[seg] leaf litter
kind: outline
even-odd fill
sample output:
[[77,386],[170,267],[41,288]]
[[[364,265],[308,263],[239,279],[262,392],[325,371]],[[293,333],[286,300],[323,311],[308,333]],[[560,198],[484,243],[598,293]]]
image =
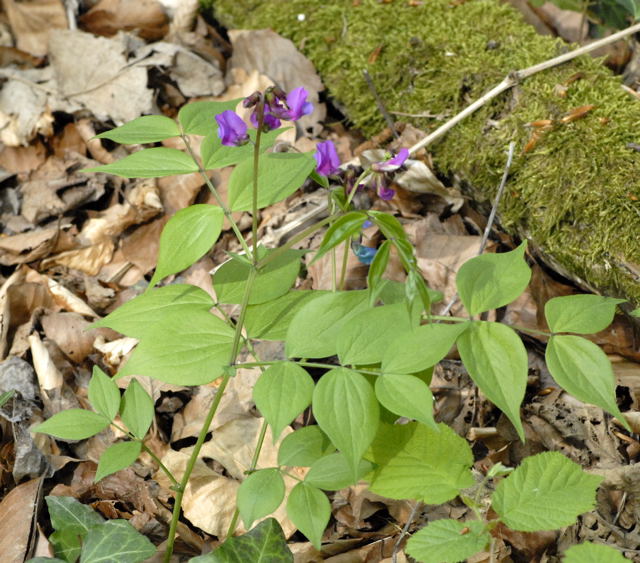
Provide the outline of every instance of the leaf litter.
[[[359,159],[380,160],[380,150],[413,145],[425,132],[398,122],[399,139],[388,129],[369,141],[334,118],[336,110],[320,102],[324,87],[312,64],[288,41],[269,30],[229,32],[230,43],[192,9],[173,12],[166,1],[99,0],[78,18],[58,0],[29,3],[6,1],[13,62],[1,68],[0,113],[0,390],[14,393],[0,408],[0,549],[11,561],[36,555],[51,556],[49,520],[41,507],[43,494],[75,497],[108,519],[125,519],[160,547],[166,535],[173,495],[168,481],[152,459],[144,453],[133,466],[93,483],[99,455],[122,436],[110,429],[86,441],[69,443],[29,432],[29,428],[63,409],[87,407],[87,386],[93,364],[113,375],[137,343],[108,329],[88,329],[91,323],[143,291],[154,267],[161,229],[171,215],[194,202],[211,202],[197,174],[149,180],[123,180],[111,176],[80,173],[79,169],[112,162],[133,151],[94,139],[96,133],[148,113],[175,117],[181,105],[191,99],[233,100],[275,83],[287,89],[303,84],[310,92],[316,110],[283,135],[274,149],[312,150],[320,137],[334,139],[343,162]],[[478,471],[499,462],[516,466],[526,455],[556,450],[605,478],[598,495],[598,509],[563,531],[527,533],[496,529],[496,561],[517,557],[534,561],[581,541],[608,542],[632,551],[640,548],[640,536],[635,532],[640,476],[630,461],[640,456],[640,442],[596,408],[573,399],[559,390],[544,367],[543,340],[529,339],[529,392],[522,411],[527,443],[520,443],[511,424],[476,390],[454,351],[436,367],[431,386],[435,399],[435,416],[473,443]],[[184,520],[178,525],[177,561],[214,549],[224,538],[235,504],[235,494],[250,465],[253,445],[261,423],[250,393],[259,371],[241,369],[228,388],[185,495]],[[362,208],[392,212],[399,217],[416,248],[417,260],[429,286],[444,293],[442,308],[455,294],[454,279],[459,266],[477,253],[486,220],[446,179],[436,176],[424,149],[397,180],[396,196],[389,202],[367,194],[355,200]],[[439,518],[468,519],[471,511],[458,500],[434,507],[382,498],[359,484],[331,494],[333,517],[324,535],[322,553],[303,540],[282,509],[277,513],[296,561],[407,561],[396,545],[404,525],[412,532],[428,521]],[[193,388],[139,379],[156,401],[156,418],[146,442],[163,462],[180,474],[219,382]],[[626,416],[635,431],[639,427],[640,377],[636,327],[620,315],[611,327],[591,337],[612,359]],[[328,213],[322,191],[306,185],[286,201],[263,210],[260,229],[269,245],[278,245]],[[545,329],[542,308],[549,298],[579,292],[556,273],[534,263],[532,282],[524,295],[491,318],[536,329]],[[173,278],[175,283],[193,283],[214,296],[209,272],[225,259],[225,250],[238,251],[232,237],[224,233],[214,249],[197,264]],[[299,289],[331,289],[331,256],[313,262],[296,284]],[[367,268],[349,253],[344,284],[347,289],[366,288]],[[259,462],[266,467],[276,465],[277,443],[268,434]],[[517,244],[494,227],[489,252]],[[284,352],[280,344],[258,343],[263,358],[279,360]],[[405,281],[399,258],[392,253],[387,276],[394,281]],[[211,179],[225,198],[229,168],[212,172]],[[374,247],[382,236],[373,226],[363,232],[363,243]],[[309,423],[308,413],[301,414],[280,438]],[[298,244],[300,248],[318,248],[321,235]],[[234,214],[242,229],[251,228],[247,213]],[[169,140],[162,144],[181,149],[181,143]],[[286,479],[287,492],[296,482]],[[485,553],[472,561],[489,560]]]

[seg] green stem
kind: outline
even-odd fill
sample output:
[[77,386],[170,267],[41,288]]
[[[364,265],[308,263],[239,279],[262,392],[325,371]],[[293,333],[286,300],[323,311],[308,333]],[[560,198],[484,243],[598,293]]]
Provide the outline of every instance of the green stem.
[[351,243],[351,237],[348,237],[345,242],[344,251],[342,259],[341,273],[340,280],[338,287],[342,292],[345,288],[346,274],[350,247]]
[[153,460],[157,463],[160,468],[165,474],[174,486],[179,485],[178,481],[170,471],[153,451],[141,441],[141,445],[143,450],[148,453]]
[[257,264],[258,258],[258,183],[259,158],[260,154],[260,149],[263,118],[259,120],[254,147],[253,162],[253,178],[252,201],[252,231],[253,259],[254,265]]
[[331,249],[331,255],[332,277],[332,292],[336,292],[337,288],[337,262],[336,251],[335,247]]

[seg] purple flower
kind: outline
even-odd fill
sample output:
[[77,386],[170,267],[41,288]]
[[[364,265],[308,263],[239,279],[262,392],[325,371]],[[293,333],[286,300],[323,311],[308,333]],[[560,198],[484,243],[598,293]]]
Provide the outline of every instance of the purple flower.
[[[281,120],[269,113],[265,113],[263,120],[263,127],[265,131],[273,130],[279,128],[281,124]],[[250,116],[250,121],[253,126],[257,129],[259,125],[257,113],[256,111],[253,111]]]
[[382,174],[378,174],[375,181],[377,194],[382,199],[387,201],[392,199],[396,193],[395,190],[389,187],[386,178]]
[[328,176],[334,173],[340,167],[340,161],[334,143],[329,140],[318,144],[316,148],[317,150],[314,156],[317,162],[317,167],[316,169],[318,173],[324,176]]
[[230,110],[227,110],[215,116],[218,126],[218,134],[223,145],[230,146],[239,146],[247,143],[249,139],[247,131],[247,126],[243,120],[234,112]]
[[306,100],[308,93],[304,87],[299,87],[292,90],[286,97],[286,104],[282,104],[282,97],[275,97],[268,105],[268,111],[265,106],[265,113],[270,113],[275,117],[291,121],[295,121],[299,119],[304,115],[310,114],[313,110],[313,104]]
[[393,157],[385,161],[374,163],[370,167],[376,172],[391,172],[395,171],[401,167],[407,159],[409,155],[408,149],[402,148],[395,157]]

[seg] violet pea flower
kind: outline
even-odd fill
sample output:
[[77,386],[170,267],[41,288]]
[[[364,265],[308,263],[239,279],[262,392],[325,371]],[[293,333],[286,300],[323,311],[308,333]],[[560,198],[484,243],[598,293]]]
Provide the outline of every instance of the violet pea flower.
[[304,115],[310,114],[313,110],[313,104],[306,100],[308,93],[306,89],[301,86],[290,91],[286,98],[286,108],[277,100],[273,103],[269,104],[269,112],[275,117],[291,121],[295,121],[299,119]]
[[409,156],[409,152],[407,148],[402,148],[395,157],[393,157],[385,161],[374,163],[370,167],[376,172],[392,172],[398,170],[402,166]]
[[[266,130],[273,130],[279,128],[281,124],[281,120],[276,117],[270,113],[265,113],[263,119],[263,128]],[[250,121],[253,126],[257,129],[259,125],[258,119],[256,111],[253,111],[250,116]]]
[[330,140],[318,143],[314,156],[317,162],[317,166],[316,170],[320,175],[329,176],[338,170],[340,165],[340,160],[333,142]]
[[234,112],[230,110],[227,110],[215,116],[218,126],[218,134],[223,145],[230,146],[238,146],[246,144],[249,139],[247,131],[247,126],[243,120]]

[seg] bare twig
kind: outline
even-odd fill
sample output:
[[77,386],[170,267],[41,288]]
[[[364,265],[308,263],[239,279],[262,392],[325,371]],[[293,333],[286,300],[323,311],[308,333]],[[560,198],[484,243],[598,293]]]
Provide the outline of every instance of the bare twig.
[[417,500],[408,518],[406,523],[401,532],[394,546],[392,554],[392,563],[397,563],[397,555],[400,549],[401,542],[407,534],[409,529],[415,518],[418,510],[421,505],[422,507],[422,502],[418,501]]

